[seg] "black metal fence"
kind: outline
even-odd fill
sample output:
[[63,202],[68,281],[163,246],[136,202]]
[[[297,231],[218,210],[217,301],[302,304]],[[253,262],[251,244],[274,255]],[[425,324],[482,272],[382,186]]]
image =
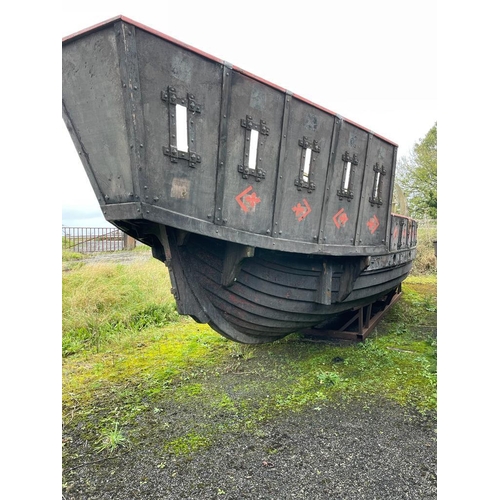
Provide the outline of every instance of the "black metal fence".
[[116,251],[133,249],[136,245],[136,240],[127,235],[118,229],[114,228],[78,227],[70,227],[62,226],[62,239],[63,249],[70,250],[81,253],[111,252]]
[[[133,249],[139,242],[124,233],[118,229],[114,228],[78,227],[70,227],[62,226],[63,249],[71,250],[81,253],[111,252],[116,251]],[[428,228],[437,230],[437,220],[419,220],[419,229]],[[437,238],[433,233],[432,238]]]

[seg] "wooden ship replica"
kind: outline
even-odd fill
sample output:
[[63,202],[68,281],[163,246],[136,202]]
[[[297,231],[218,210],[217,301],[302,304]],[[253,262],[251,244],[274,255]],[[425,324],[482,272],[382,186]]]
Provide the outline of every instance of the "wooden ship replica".
[[62,97],[63,117],[107,221],[151,248],[153,256],[167,264],[179,314],[188,315],[234,341],[245,343],[269,343],[296,331],[315,335],[328,331],[364,339],[377,317],[399,297],[402,281],[409,275],[416,253],[417,221],[391,212],[398,145],[320,106],[234,66],[125,17],[119,16],[62,39]]

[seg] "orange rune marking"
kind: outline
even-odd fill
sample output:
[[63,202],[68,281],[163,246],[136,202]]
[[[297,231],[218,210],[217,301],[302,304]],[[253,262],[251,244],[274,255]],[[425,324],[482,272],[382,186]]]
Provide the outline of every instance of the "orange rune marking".
[[344,209],[345,208],[341,208],[333,217],[333,221],[338,229],[341,227],[345,226],[345,225],[349,219]]
[[295,206],[292,209],[296,216],[298,221],[300,221],[304,220],[307,216],[312,211],[307,199],[304,198],[302,201],[303,201],[305,206],[302,206],[300,202]]
[[367,223],[367,225],[372,235],[373,234],[379,226],[380,224],[378,219],[375,214]]
[[256,205],[262,200],[256,195],[255,191],[248,195],[252,190],[254,186],[249,186],[243,191],[238,195],[235,198],[237,202],[240,206],[244,212],[248,212],[250,208],[254,209]]

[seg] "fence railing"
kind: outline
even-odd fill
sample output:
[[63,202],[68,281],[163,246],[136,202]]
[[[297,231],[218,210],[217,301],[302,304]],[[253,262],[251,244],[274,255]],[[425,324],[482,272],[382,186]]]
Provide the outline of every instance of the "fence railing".
[[[85,253],[108,252],[133,249],[138,243],[135,239],[127,235],[120,230],[115,228],[75,227],[70,227],[62,226],[63,248],[69,250],[81,253]],[[428,228],[432,228],[437,229],[437,220],[427,219],[418,221],[419,229]]]
[[110,252],[122,250],[130,250],[136,247],[136,240],[115,228],[77,227],[70,227],[62,226],[62,237],[63,249],[70,250],[80,253]]

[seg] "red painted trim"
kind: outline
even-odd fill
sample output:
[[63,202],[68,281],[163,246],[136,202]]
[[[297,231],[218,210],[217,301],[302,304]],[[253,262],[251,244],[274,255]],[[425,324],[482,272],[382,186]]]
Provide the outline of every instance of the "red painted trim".
[[[149,27],[122,15],[119,15],[90,27],[67,36],[62,39],[63,44],[102,28],[115,22],[121,20],[134,26],[186,49],[220,64],[224,64],[224,61],[194,47],[163,33]],[[297,99],[329,114],[341,118],[345,121],[383,140],[398,148],[398,144],[370,130],[365,127],[338,114],[330,110],[296,94],[290,93],[294,99]],[[232,66],[232,70],[240,73],[275,89],[282,92],[287,93],[286,89],[274,84],[243,69],[236,66]]]
[[103,27],[113,23],[120,19],[125,19],[120,15],[102,22],[74,33],[65,37],[63,37],[62,41],[63,45],[66,42],[71,41],[82,36],[97,30]]

